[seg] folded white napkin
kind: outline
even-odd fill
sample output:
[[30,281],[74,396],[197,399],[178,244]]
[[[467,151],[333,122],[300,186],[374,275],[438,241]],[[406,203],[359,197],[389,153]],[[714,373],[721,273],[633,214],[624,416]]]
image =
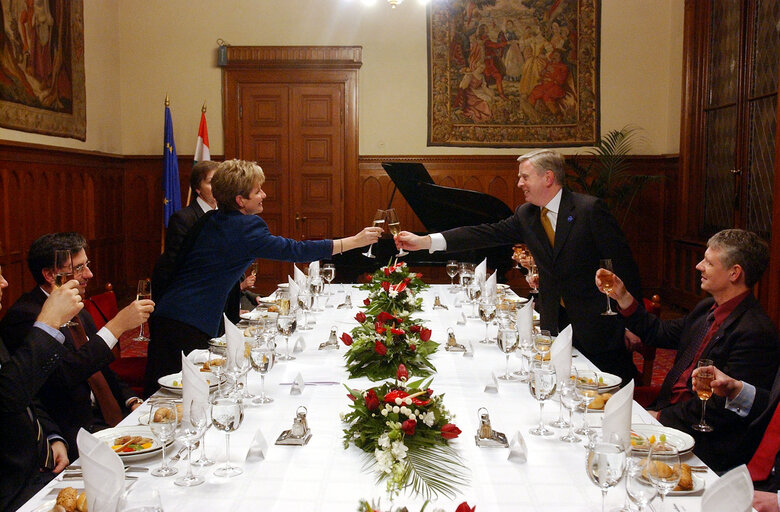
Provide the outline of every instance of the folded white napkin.
[[733,469],[722,476],[704,491],[701,502],[701,510],[709,512],[746,512],[752,510],[754,491],[752,480],[746,466],[742,465]]
[[[290,304],[291,309],[295,303],[297,305],[297,300],[299,293],[300,286],[298,284],[293,278],[288,276],[288,281],[289,287],[288,285]],[[306,283],[305,279],[302,285],[305,289]]]
[[486,257],[483,261],[476,266],[474,274],[474,281],[479,287],[483,287],[486,279],[487,267],[487,262]]
[[482,292],[483,296],[488,299],[495,300],[497,293],[497,276],[495,271],[491,276],[487,278],[483,287]]
[[93,512],[115,512],[120,497],[124,490],[124,481],[125,475],[123,463],[117,453],[112,450],[110,446],[85,430],[81,428],[77,435],[77,442],[84,479],[84,485],[87,498],[87,508]]
[[519,309],[517,313],[517,320],[516,320],[519,336],[524,339],[531,340],[533,335],[533,314],[534,300],[532,299]]
[[242,360],[245,349],[245,339],[242,331],[239,329],[223,314],[225,327],[225,333],[227,341],[227,369],[232,368],[235,366]]
[[605,405],[604,410],[604,415],[602,421],[602,431],[603,439],[608,440],[611,434],[617,434],[626,450],[630,448],[631,443],[630,438],[634,385],[633,379],[625,386],[614,394]]
[[570,324],[562,331],[559,334],[550,348],[550,359],[556,371],[557,379],[560,381],[569,377],[571,368],[572,340],[572,328]]
[[309,264],[308,272],[309,276],[310,279],[318,278],[320,274],[320,262],[318,261],[314,261]]
[[205,349],[195,349],[188,354],[187,358],[189,362],[195,364],[208,362],[209,358],[209,350]]
[[293,276],[295,282],[300,288],[305,286],[307,282],[307,277],[294,263],[294,272]]
[[189,414],[192,402],[208,404],[209,389],[209,385],[203,372],[182,353],[182,422],[186,425],[189,420]]

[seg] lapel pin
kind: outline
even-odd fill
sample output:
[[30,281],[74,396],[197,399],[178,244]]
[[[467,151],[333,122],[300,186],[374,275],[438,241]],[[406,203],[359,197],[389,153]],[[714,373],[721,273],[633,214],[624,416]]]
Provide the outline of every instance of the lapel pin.
[[569,215],[571,216],[568,216],[567,220],[568,222],[572,222],[573,220],[573,216]]

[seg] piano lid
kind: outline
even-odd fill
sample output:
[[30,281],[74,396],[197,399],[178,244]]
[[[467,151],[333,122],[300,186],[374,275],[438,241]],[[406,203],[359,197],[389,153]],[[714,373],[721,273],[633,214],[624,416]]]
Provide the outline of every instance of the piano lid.
[[493,196],[479,192],[436,185],[423,164],[416,162],[384,162],[382,166],[423,224],[428,232],[438,232],[457,227],[497,222],[510,216],[514,213],[504,202]]

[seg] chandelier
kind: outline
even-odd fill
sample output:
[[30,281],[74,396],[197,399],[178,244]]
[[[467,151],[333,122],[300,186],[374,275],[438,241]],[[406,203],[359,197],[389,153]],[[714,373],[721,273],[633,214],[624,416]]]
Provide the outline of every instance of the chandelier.
[[404,1],[402,0],[387,0],[393,9],[395,9],[397,5],[401,4]]

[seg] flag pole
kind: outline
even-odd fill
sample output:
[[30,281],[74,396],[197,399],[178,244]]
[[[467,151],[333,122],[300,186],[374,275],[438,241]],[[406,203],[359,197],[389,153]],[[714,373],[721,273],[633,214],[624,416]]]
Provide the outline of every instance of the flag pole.
[[[166,230],[165,224],[164,213],[161,222],[161,255],[165,249],[165,228]],[[170,102],[168,93],[166,90],[166,97],[165,95],[164,105],[166,108],[170,106]]]

